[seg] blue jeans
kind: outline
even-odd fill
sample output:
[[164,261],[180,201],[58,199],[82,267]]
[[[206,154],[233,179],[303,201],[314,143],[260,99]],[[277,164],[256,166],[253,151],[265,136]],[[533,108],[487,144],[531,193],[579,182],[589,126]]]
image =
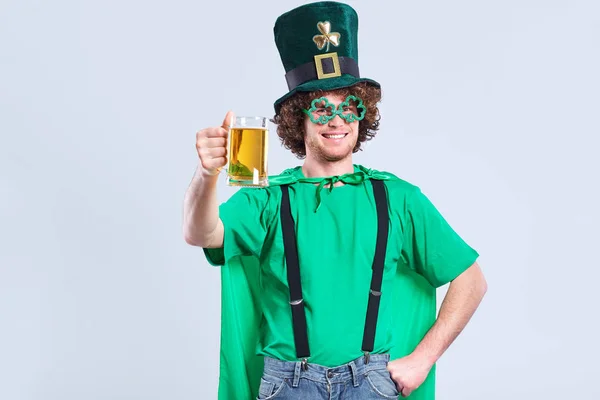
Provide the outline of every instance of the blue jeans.
[[389,354],[371,354],[369,361],[366,365],[362,356],[346,364],[331,368],[309,363],[306,372],[301,367],[301,362],[280,361],[266,356],[264,362],[264,372],[260,384],[258,399],[263,400],[279,399],[292,400],[309,400],[316,399],[339,400],[398,399],[399,394],[395,384],[386,368],[389,358]]

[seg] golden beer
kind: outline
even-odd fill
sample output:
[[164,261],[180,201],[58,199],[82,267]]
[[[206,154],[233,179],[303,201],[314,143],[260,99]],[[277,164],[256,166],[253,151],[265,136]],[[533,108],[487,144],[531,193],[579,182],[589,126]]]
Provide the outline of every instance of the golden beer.
[[268,131],[267,127],[235,126],[230,130],[229,145],[228,184],[232,186],[268,186],[267,171],[268,137]]

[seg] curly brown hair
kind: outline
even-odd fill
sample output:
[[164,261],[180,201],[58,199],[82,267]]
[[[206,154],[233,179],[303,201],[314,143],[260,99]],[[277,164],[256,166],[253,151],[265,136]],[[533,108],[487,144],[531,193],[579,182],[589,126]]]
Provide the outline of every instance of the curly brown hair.
[[308,109],[313,99],[332,94],[338,95],[344,98],[350,95],[360,97],[367,109],[364,119],[359,122],[358,140],[353,150],[354,154],[359,151],[362,143],[373,138],[379,129],[380,116],[377,104],[381,99],[381,89],[364,82],[349,87],[328,91],[298,92],[283,102],[278,112],[271,121],[278,125],[277,133],[284,147],[301,159],[306,157],[306,149],[304,139],[304,121],[307,117],[301,109]]

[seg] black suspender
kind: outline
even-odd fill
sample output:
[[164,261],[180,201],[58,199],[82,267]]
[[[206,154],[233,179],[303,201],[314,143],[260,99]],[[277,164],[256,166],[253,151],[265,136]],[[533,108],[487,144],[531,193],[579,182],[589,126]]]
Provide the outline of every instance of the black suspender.
[[310,354],[307,333],[306,316],[304,310],[304,303],[302,294],[295,226],[291,213],[288,186],[283,184],[281,187],[282,194],[281,209],[280,213],[282,226],[285,255],[287,267],[287,272],[288,284],[290,291],[290,301],[296,351],[298,358],[308,358]]
[[[280,211],[287,271],[288,283],[290,290],[290,301],[295,345],[297,357],[303,360],[303,367],[306,368],[307,359],[310,355],[308,340],[306,319],[302,294],[295,226],[291,213],[288,185],[282,185],[281,213]],[[389,222],[388,203],[386,191],[383,181],[371,179],[376,205],[378,225],[376,246],[372,269],[372,277],[369,295],[362,347],[367,363],[369,360],[369,354],[373,350],[381,293],[381,289],[389,228]]]
[[371,180],[373,187],[375,201],[376,205],[378,224],[376,247],[372,268],[372,277],[369,295],[362,347],[368,362],[368,354],[373,350],[374,344],[376,327],[381,296],[381,289],[384,267],[389,227],[389,217],[387,196],[385,186],[382,180]]

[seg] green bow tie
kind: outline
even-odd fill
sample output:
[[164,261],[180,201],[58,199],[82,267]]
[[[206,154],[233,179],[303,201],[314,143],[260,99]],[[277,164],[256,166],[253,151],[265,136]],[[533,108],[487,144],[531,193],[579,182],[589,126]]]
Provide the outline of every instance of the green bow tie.
[[316,213],[321,204],[321,190],[327,185],[329,185],[329,192],[333,190],[335,183],[339,182],[356,185],[361,183],[368,179],[387,180],[393,179],[390,174],[380,172],[367,169],[364,169],[359,171],[342,175],[338,175],[327,177],[301,178],[291,175],[280,175],[272,177],[269,177],[269,186],[288,185],[296,183],[304,183],[319,184],[316,193],[316,199],[317,205],[315,211]]

